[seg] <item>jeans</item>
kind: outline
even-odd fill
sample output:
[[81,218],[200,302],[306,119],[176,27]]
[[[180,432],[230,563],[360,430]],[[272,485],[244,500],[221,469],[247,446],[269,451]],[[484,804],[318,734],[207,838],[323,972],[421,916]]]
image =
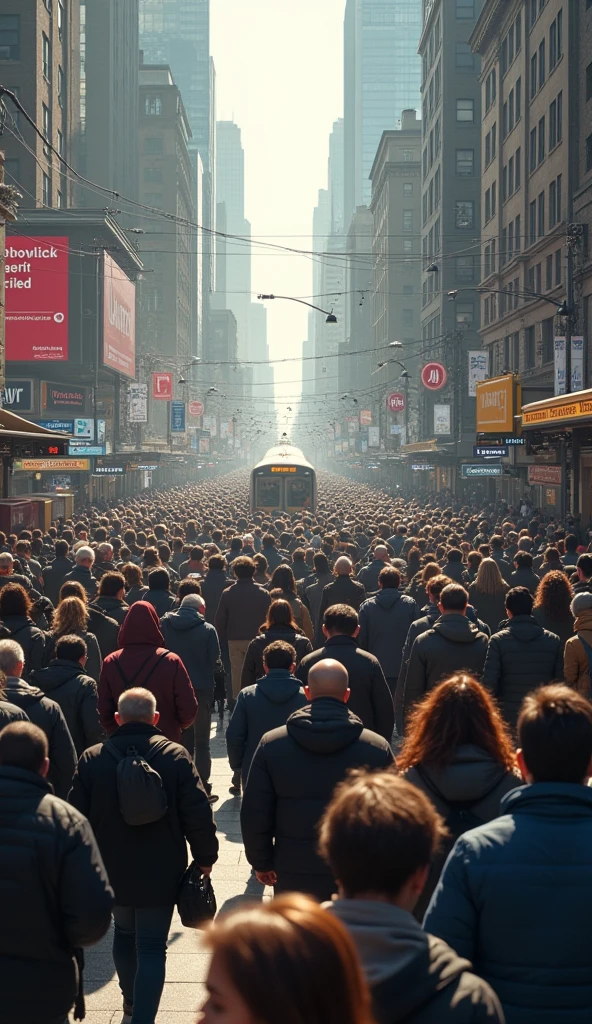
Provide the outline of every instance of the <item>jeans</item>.
[[125,1003],[133,1006],[132,1024],[154,1024],[164,986],[167,942],[173,911],[173,906],[140,908],[116,906],[113,911],[114,923],[113,957]]
[[181,741],[183,745],[193,758],[202,782],[208,782],[211,774],[211,763],[210,740],[211,718],[213,698],[210,694],[203,691],[196,691],[196,698],[198,702],[198,711],[192,726],[182,732]]

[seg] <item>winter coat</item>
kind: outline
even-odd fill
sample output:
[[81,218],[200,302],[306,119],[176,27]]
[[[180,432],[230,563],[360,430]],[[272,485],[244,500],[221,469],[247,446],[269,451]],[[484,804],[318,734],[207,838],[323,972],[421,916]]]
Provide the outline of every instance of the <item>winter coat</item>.
[[363,585],[367,594],[374,594],[379,590],[378,580],[379,573],[385,568],[389,567],[389,562],[378,559],[374,559],[357,573],[357,581]]
[[576,619],[574,625],[574,635],[565,643],[564,658],[564,674],[566,683],[571,686],[586,697],[590,696],[592,684],[590,677],[588,659],[585,649],[578,635],[580,632],[587,644],[592,648],[592,608],[587,608]]
[[322,646],[323,640],[323,636],[321,627],[322,619],[320,615],[320,610],[323,597],[324,588],[336,579],[332,572],[317,574],[312,577],[310,584],[305,581],[304,588],[303,601],[308,606],[312,623],[314,628],[314,642],[316,646]]
[[42,690],[10,675],[5,681],[5,694],[8,701],[25,712],[31,722],[41,728],[48,740],[50,766],[47,778],[54,788],[56,795],[66,799],[76,765],[76,751],[63,713],[58,703],[46,696]]
[[31,683],[59,705],[63,713],[78,756],[91,745],[101,742],[104,736],[104,732],[100,724],[98,712],[97,685],[94,679],[86,674],[79,663],[57,658],[51,661],[49,666],[32,673]]
[[288,602],[292,609],[292,614],[295,621],[299,627],[299,632],[304,635],[312,642],[314,638],[314,631],[312,622],[309,611],[305,604],[293,592],[286,590],[276,590],[270,588],[270,598],[272,603],[276,600],[284,600]]
[[92,570],[92,574],[98,581],[108,572],[117,572],[117,567],[112,561],[95,559]]
[[396,679],[399,675],[402,652],[408,632],[417,614],[417,606],[412,599],[403,595],[397,589],[382,589],[376,596],[364,601],[359,610],[360,631],[357,640],[362,649],[371,652],[379,661],[386,679]]
[[142,584],[135,584],[126,591],[125,599],[128,607],[137,602],[138,601],[144,600],[145,596],[148,592],[148,588]]
[[513,564],[505,558],[503,554],[494,551],[491,555],[492,558],[496,563],[502,576],[506,583],[509,583],[513,570]]
[[25,663],[22,678],[28,680],[32,672],[43,667],[46,641],[46,635],[42,630],[35,626],[32,620],[27,616],[12,615],[4,617],[1,621],[3,626],[10,632],[10,639],[15,640],[23,649],[25,657]]
[[122,692],[132,686],[146,687],[155,695],[160,715],[159,728],[166,737],[174,742],[179,742],[182,730],[189,727],[193,722],[197,711],[197,702],[189,676],[180,658],[175,654],[166,650],[157,615],[152,605],[145,602],[138,602],[132,606],[120,631],[121,649],[104,660],[99,683],[99,712],[101,724],[109,736],[116,728],[114,717],[118,699]]
[[412,648],[406,674],[403,699],[403,710],[406,718],[415,704],[422,699],[426,692],[434,688],[442,680],[459,671],[467,671],[479,678],[483,670],[489,638],[461,613],[447,613],[439,618],[429,630],[417,637]]
[[212,698],[215,686],[214,671],[217,661],[220,656],[220,649],[216,631],[195,608],[182,607],[177,611],[168,613],[161,619],[160,626],[166,647],[181,658],[193,686],[194,690]]
[[255,685],[251,685],[241,690],[232,714],[226,733],[227,750],[230,766],[233,771],[241,771],[243,787],[246,783],[253,756],[264,734],[285,724],[292,713],[305,706],[308,702],[299,681],[286,670],[275,669],[262,676]]
[[241,806],[241,827],[247,860],[257,872],[276,871],[280,889],[287,882],[298,891],[311,891],[329,898],[334,889],[334,882],[330,871],[317,852],[317,830],[319,821],[338,783],[344,779],[350,770],[357,767],[386,768],[393,762],[393,756],[387,740],[363,728],[361,721],[341,702],[331,697],[320,697],[290,716],[286,725],[265,734],[253,758]]
[[189,754],[181,745],[168,741],[157,728],[145,723],[126,723],[114,732],[111,741],[123,755],[131,745],[142,755],[155,745],[159,749],[150,760],[150,765],[161,777],[169,806],[166,815],[156,822],[140,826],[127,825],[121,814],[117,789],[117,761],[104,745],[96,745],[81,756],[69,801],[87,816],[93,828],[115,895],[116,905],[138,907],[173,905],[176,901],[179,882],[187,866],[187,841],[196,862],[202,867],[211,866],[217,860],[218,841],[209,803]]
[[394,709],[393,700],[380,664],[375,656],[359,648],[355,638],[344,635],[338,635],[326,639],[324,647],[306,656],[295,673],[302,684],[306,685],[310,668],[322,659],[335,659],[346,668],[349,678],[350,695],[348,703],[349,710],[360,719],[365,729],[372,730],[390,742],[394,726]]
[[89,823],[75,808],[53,795],[50,784],[38,774],[14,767],[0,766],[0,876],[2,880],[2,915],[0,931],[0,1024],[33,1024],[67,1017],[77,995],[78,977],[73,954],[75,948],[94,945],[107,933],[110,925],[113,894]]
[[511,619],[508,626],[491,637],[482,677],[482,683],[496,697],[505,720],[511,727],[515,728],[522,701],[526,694],[543,684],[563,679],[563,649],[558,636],[543,629],[532,616],[520,615]]
[[519,568],[512,573],[509,580],[511,588],[521,586],[526,587],[534,596],[540,582],[540,578],[532,569],[524,568]]
[[288,560],[275,546],[269,547],[262,546],[261,552],[267,560],[269,574],[271,575],[275,569],[281,564],[286,564]]
[[206,604],[205,616],[206,622],[213,625],[223,591],[230,586],[230,582],[224,570],[216,569],[209,569],[205,577],[201,582],[201,588],[202,596]]
[[44,593],[52,602],[54,606],[58,604],[59,598],[59,592],[67,574],[71,572],[73,568],[73,563],[69,558],[62,556],[58,556],[47,566],[42,570],[42,575],[44,583]]
[[574,631],[574,618],[568,608],[567,616],[562,619],[553,618],[548,615],[542,607],[534,607],[532,613],[533,617],[542,628],[559,636],[563,650],[568,640],[573,637]]
[[220,641],[249,641],[257,635],[263,622],[265,621],[270,602],[270,597],[268,592],[250,579],[240,579],[228,587],[222,594],[214,622]]
[[88,567],[80,565],[75,565],[73,569],[64,576],[63,582],[68,581],[73,581],[80,582],[86,591],[88,596],[89,600],[93,600],[97,596],[98,590],[98,583]]
[[[17,584],[22,586],[30,595],[33,589],[32,581],[30,576],[22,574],[19,572],[13,572],[12,574],[0,575],[0,589],[9,584]],[[20,568],[19,564],[15,561],[16,568]]]
[[475,607],[477,614],[490,628],[492,634],[497,632],[499,623],[506,618],[505,600],[507,591],[511,588],[504,580],[504,588],[501,593],[493,594],[484,594],[478,589],[476,581],[471,584],[468,591],[470,603]]
[[448,562],[441,568],[441,574],[446,576],[454,582],[458,583],[464,586],[466,577],[466,565],[461,561],[455,561],[453,562]]
[[[100,676],[102,664],[102,658],[98,642],[94,633],[85,631],[80,631],[74,634],[84,640],[87,646],[87,661],[85,667],[86,674],[90,676],[98,682]],[[60,637],[51,630],[46,636],[46,640],[44,654],[44,665],[47,666],[55,656],[55,645]]]
[[116,618],[112,617],[96,604],[90,604],[88,607],[89,619],[89,630],[95,635],[100,652],[101,658],[105,658],[109,654],[117,650],[119,645],[118,640],[120,624]]
[[269,629],[255,637],[250,643],[244,660],[241,678],[241,689],[253,685],[264,676],[263,663],[263,652],[268,645],[277,640],[282,640],[293,646],[296,652],[296,665],[299,665],[303,657],[312,652],[312,644],[308,638],[288,627],[272,626]]
[[127,603],[114,597],[106,596],[99,596],[93,603],[93,605],[103,611],[109,618],[113,619],[121,626],[125,620],[129,607]]
[[168,590],[152,590],[148,589],[142,600],[153,606],[159,618],[163,617],[166,613],[172,610],[175,604],[175,596]]
[[460,957],[443,941],[425,933],[412,914],[392,904],[373,900],[339,898],[324,906],[346,927],[356,947],[364,974],[370,987],[376,1024],[448,1024],[504,1024],[503,1014],[497,997],[488,984],[471,972],[471,962]]
[[26,713],[26,712],[16,705],[5,700],[0,699],[0,731],[7,725],[14,721],[31,721]]
[[365,599],[366,595],[364,586],[349,576],[342,575],[335,577],[334,582],[324,588],[319,611],[319,628],[322,623],[324,612],[330,607],[337,604],[345,604],[357,610]]
[[536,783],[511,792],[502,801],[500,817],[463,835],[455,844],[426,915],[425,929],[452,945],[459,955],[471,959],[477,974],[491,984],[501,1001],[507,1024],[587,1024],[592,1014],[592,948],[588,939],[592,909],[592,788],[574,783]]

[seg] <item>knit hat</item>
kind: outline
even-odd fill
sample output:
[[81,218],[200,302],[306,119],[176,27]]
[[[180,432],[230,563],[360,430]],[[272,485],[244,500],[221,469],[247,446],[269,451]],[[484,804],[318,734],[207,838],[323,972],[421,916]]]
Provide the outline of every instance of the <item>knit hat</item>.
[[585,611],[592,608],[592,593],[588,592],[583,592],[576,595],[572,601],[571,606],[571,611],[574,616],[577,617]]

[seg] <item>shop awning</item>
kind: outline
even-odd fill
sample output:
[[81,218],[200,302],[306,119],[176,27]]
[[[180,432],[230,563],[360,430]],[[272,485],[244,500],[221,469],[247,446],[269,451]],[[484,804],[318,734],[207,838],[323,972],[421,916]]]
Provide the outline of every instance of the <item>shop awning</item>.
[[558,396],[522,406],[521,422],[523,431],[550,427],[576,425],[579,423],[592,422],[592,389],[571,394]]
[[67,433],[52,430],[27,420],[20,416],[3,408],[0,408],[0,436],[9,437],[28,437],[34,439],[45,439],[49,436],[63,439],[72,436]]

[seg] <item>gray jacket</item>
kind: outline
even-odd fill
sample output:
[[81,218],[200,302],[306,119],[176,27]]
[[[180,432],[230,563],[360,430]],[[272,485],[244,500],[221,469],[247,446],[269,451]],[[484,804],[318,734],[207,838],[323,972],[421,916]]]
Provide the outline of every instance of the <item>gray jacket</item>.
[[360,647],[374,655],[379,661],[386,678],[397,678],[400,670],[402,651],[410,628],[417,615],[417,607],[412,598],[402,595],[397,589],[385,589],[380,591],[375,596],[363,602],[359,610],[360,631],[357,639]]
[[195,691],[203,691],[212,696],[215,688],[214,670],[220,651],[217,633],[213,625],[206,622],[196,609],[182,606],[178,611],[166,613],[161,620],[160,624],[166,647],[182,659]]

